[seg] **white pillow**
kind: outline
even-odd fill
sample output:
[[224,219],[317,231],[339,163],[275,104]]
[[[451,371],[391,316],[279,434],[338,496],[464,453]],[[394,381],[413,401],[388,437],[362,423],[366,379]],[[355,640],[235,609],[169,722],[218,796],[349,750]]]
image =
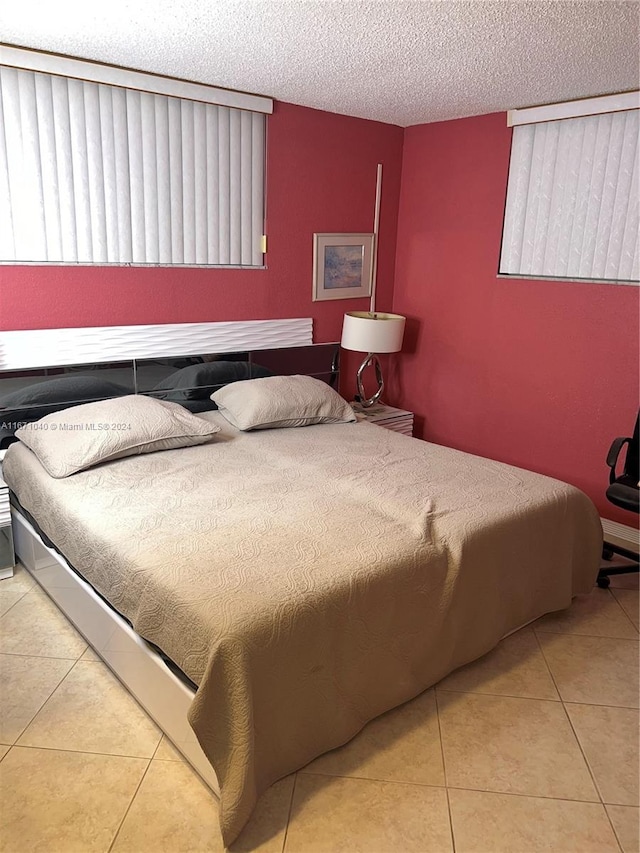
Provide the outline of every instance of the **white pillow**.
[[321,423],[353,422],[357,419],[352,409],[346,401],[326,383],[312,377],[301,375],[268,377],[234,382],[214,392],[211,396],[221,413],[233,426],[244,431],[260,429],[303,426]]
[[202,444],[221,428],[193,415],[177,403],[165,402],[142,395],[128,395],[120,397],[76,406],[46,416],[17,430],[15,435],[34,452],[43,466],[52,477],[62,478],[100,463],[138,454]]

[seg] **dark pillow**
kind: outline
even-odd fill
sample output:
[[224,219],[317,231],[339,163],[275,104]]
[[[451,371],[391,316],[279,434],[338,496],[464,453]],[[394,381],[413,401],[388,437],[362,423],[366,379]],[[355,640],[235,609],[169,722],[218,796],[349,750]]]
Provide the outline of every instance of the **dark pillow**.
[[2,424],[0,421],[0,451],[5,449],[9,447],[12,442],[18,441],[14,434],[13,430],[5,428],[2,428]]
[[154,388],[153,395],[160,398],[180,403],[197,400],[208,400],[211,394],[220,387],[236,381],[258,378],[263,378],[272,375],[271,371],[261,366],[244,361],[219,361],[192,365],[177,371],[164,379]]
[[131,390],[103,378],[77,375],[65,375],[33,384],[0,397],[0,419],[4,421],[8,419],[12,422],[32,421],[59,410],[81,403],[131,394]]

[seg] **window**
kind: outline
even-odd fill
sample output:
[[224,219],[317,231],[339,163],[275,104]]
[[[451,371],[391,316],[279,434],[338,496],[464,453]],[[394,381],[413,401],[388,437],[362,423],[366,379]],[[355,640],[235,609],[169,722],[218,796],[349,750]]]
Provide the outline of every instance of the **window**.
[[261,266],[264,211],[265,112],[271,112],[271,100],[60,57],[2,47],[0,57],[0,260],[15,262],[90,263],[96,264],[213,265]]
[[[638,165],[639,110],[637,92],[620,97],[592,99],[603,111],[599,114],[562,118],[552,111],[550,121],[542,113],[552,106],[514,112],[528,114],[522,118],[533,122],[514,126],[499,273],[523,277],[547,277],[637,283],[639,278],[639,198],[640,176]],[[577,113],[585,102],[574,102],[564,106]],[[615,101],[615,111],[607,111]]]

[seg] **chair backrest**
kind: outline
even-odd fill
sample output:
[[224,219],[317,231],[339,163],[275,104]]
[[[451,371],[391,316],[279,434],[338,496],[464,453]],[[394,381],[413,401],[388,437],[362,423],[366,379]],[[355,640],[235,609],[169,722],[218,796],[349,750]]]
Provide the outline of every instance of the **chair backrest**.
[[639,458],[640,454],[639,448],[640,440],[640,410],[639,412],[636,421],[632,440],[628,447],[624,469],[624,475],[632,477],[637,483],[640,479],[640,462]]

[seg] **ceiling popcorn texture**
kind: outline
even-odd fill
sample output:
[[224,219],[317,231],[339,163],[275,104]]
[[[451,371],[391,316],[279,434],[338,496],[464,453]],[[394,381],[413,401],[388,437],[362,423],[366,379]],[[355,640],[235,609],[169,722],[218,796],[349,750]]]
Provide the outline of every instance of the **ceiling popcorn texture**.
[[0,38],[4,43],[56,52],[264,95],[295,104],[406,126],[639,88],[639,2],[538,0],[295,0],[114,0],[101,3],[73,0],[20,0],[0,4]]

